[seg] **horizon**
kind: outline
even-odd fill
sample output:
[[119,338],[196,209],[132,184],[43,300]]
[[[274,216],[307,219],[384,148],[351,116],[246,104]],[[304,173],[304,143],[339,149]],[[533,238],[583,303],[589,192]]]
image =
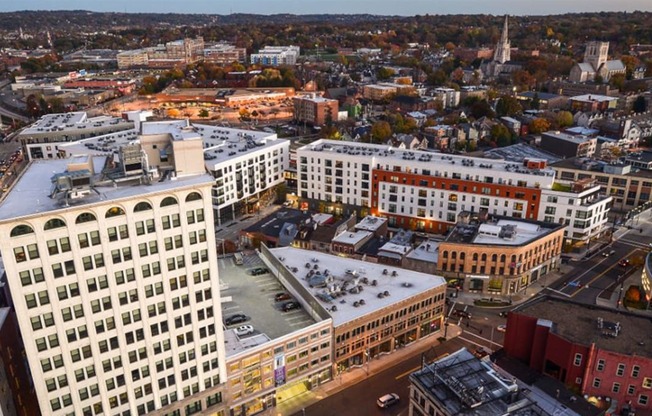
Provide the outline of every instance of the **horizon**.
[[266,15],[281,14],[306,15],[313,14],[366,14],[382,16],[446,15],[450,14],[471,15],[478,14],[501,15],[507,14],[517,16],[557,15],[571,13],[652,11],[652,0],[631,0],[615,2],[611,0],[578,0],[571,2],[564,0],[548,0],[544,2],[535,2],[519,0],[495,0],[491,3],[484,0],[410,0],[399,2],[392,0],[358,0],[354,2],[346,0],[332,0],[327,3],[317,3],[313,0],[223,0],[218,4],[211,0],[195,0],[190,3],[181,3],[175,0],[160,0],[155,3],[143,0],[106,2],[97,0],[89,0],[82,2],[75,0],[56,0],[57,7],[53,8],[50,0],[23,0],[18,8],[13,4],[0,5],[0,12],[41,11],[78,11],[118,13],[144,13],[211,14],[215,15],[248,14]]

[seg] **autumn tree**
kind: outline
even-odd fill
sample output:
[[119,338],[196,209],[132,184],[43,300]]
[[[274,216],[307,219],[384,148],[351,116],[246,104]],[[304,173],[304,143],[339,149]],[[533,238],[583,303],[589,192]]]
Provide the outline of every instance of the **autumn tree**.
[[178,109],[174,108],[171,108],[167,110],[167,116],[171,118],[176,118],[180,116],[180,112]]
[[560,128],[569,127],[573,125],[574,124],[573,115],[568,111],[559,111],[556,116],[556,121]]
[[512,116],[517,115],[522,113],[523,109],[516,97],[505,95],[498,100],[496,107],[496,112],[499,117],[506,116]]
[[544,118],[536,118],[530,122],[529,127],[529,131],[534,134],[539,134],[550,129],[550,122]]
[[372,126],[371,131],[371,135],[374,142],[378,143],[382,143],[386,141],[392,134],[392,130],[390,124],[386,121],[376,121]]
[[209,111],[207,109],[203,108],[198,112],[198,116],[202,118],[207,118],[209,115]]
[[499,147],[503,147],[507,146],[511,144],[512,135],[508,128],[504,124],[498,123],[491,128],[491,140]]

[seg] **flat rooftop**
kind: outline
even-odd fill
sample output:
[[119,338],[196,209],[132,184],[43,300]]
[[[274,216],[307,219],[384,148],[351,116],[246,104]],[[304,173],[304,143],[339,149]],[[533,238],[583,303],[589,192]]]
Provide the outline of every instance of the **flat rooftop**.
[[356,231],[354,232],[348,231],[340,234],[334,237],[332,241],[333,243],[350,244],[356,244],[363,240],[367,239],[373,235],[373,233],[369,231]]
[[[312,295],[312,299],[304,299],[309,303],[318,301],[329,313],[336,327],[348,322],[383,309],[428,290],[446,285],[444,277],[411,271],[405,269],[336,256],[324,253],[298,249],[289,247],[270,249],[270,253],[274,256],[290,270],[297,281]],[[305,279],[311,271],[312,275],[310,279]],[[339,295],[343,291],[347,295]]]
[[[142,122],[142,135],[159,134],[169,134],[176,140],[187,140],[202,139],[204,148],[204,162],[207,170],[215,170],[216,166],[226,161],[286,142],[286,139],[279,139],[275,133],[231,128],[191,123],[187,120],[171,120],[156,122]],[[115,152],[122,146],[138,140],[139,133],[134,129],[129,129],[118,133],[114,133],[68,143],[59,146],[60,150],[64,150],[69,154],[81,154],[90,153],[105,154]]]
[[485,222],[472,221],[467,224],[459,222],[446,238],[445,242],[485,245],[517,246],[526,244],[539,238],[561,227],[561,225],[536,221],[522,220],[504,217],[493,217]]
[[19,136],[42,135],[48,132],[70,131],[77,132],[84,129],[90,129],[114,125],[118,128],[128,129],[134,122],[125,120],[119,117],[103,116],[88,118],[86,112],[72,112],[68,113],[64,113],[50,114],[43,116],[30,126],[24,129]]
[[428,163],[433,171],[439,166],[452,165],[458,165],[462,167],[470,167],[480,170],[486,170],[492,172],[506,172],[517,173],[525,175],[554,177],[554,170],[549,168],[541,169],[528,169],[520,163],[459,155],[445,154],[419,150],[405,150],[397,149],[387,145],[329,140],[322,139],[302,147],[300,151],[346,154],[357,156],[369,156],[369,164],[388,162],[400,160]]
[[[620,310],[616,310],[592,305],[586,305],[548,296],[525,304],[515,309],[515,312],[542,320],[553,322],[552,332],[557,334],[575,343],[588,346],[593,343],[599,348],[627,355],[652,356],[652,343],[649,335],[652,331],[652,322],[649,317],[637,315]],[[620,329],[617,336],[604,336],[605,331],[609,331],[609,324],[619,323]],[[598,318],[603,319],[603,329],[598,328]]]
[[578,144],[584,143],[588,141],[595,140],[594,138],[581,135],[573,135],[557,131],[550,131],[542,133],[542,138],[547,137],[553,138],[573,143]]
[[413,250],[406,255],[406,258],[420,261],[432,263],[437,263],[439,255],[439,247],[440,241],[431,239],[429,239],[424,241],[418,246]]
[[546,160],[548,164],[555,163],[561,159],[557,156],[549,153],[542,150],[523,143],[518,143],[516,144],[499,148],[492,149],[484,153],[485,157],[494,159],[502,159],[508,162],[523,163],[527,159],[537,159]]
[[358,230],[369,231],[373,232],[377,230],[387,222],[386,218],[377,217],[373,216],[366,216],[359,222],[353,227]]
[[514,378],[507,374],[501,374],[488,363],[477,358],[465,348],[463,348],[428,365],[410,375],[410,381],[427,391],[438,400],[441,405],[445,406],[451,415],[548,415],[533,401],[525,398]]
[[[56,174],[65,172],[68,164],[84,156],[79,156],[69,159],[59,159],[39,160],[31,162],[0,204],[0,221],[20,218],[32,215],[67,209],[68,207],[63,199],[51,198],[52,186],[51,178]],[[118,182],[116,187],[112,181],[96,183],[94,188],[98,193],[92,192],[83,198],[68,200],[68,206],[74,207],[139,196],[189,186],[194,186],[213,183],[213,177],[207,174],[179,177],[174,180],[167,180],[160,182],[154,179],[151,184],[141,184],[139,176],[130,181]],[[95,172],[102,172],[106,160],[106,156],[94,156],[92,161]],[[93,178],[98,179],[100,174],[96,173]]]

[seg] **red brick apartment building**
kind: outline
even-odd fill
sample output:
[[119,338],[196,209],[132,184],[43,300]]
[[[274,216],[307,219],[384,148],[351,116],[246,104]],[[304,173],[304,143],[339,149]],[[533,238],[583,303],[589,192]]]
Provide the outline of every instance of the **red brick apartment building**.
[[605,414],[635,415],[652,415],[652,342],[649,337],[652,332],[652,321],[647,317],[623,311],[576,303],[571,301],[545,296],[516,308],[508,316],[504,347],[506,354],[525,363],[531,368],[561,381],[571,390],[583,395],[588,401],[605,410]]

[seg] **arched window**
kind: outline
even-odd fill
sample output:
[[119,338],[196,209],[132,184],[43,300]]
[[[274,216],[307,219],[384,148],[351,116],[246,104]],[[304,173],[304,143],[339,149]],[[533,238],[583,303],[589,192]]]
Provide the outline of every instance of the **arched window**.
[[473,253],[473,261],[477,261],[478,259],[478,253]]
[[506,255],[504,254],[502,254],[500,258],[500,260],[503,264],[506,260]]
[[148,210],[152,210],[152,206],[147,202],[139,202],[134,208],[134,212],[139,212]]
[[457,257],[457,252],[453,251],[452,253],[451,251],[451,259],[456,259]]
[[25,225],[18,225],[11,230],[10,236],[13,237],[29,234],[34,233],[34,231],[31,226]]
[[465,252],[461,252],[459,258],[461,259],[459,260],[464,260],[465,258]]
[[76,224],[79,224],[87,222],[96,221],[96,218],[94,214],[87,212],[79,215],[76,219]]
[[116,206],[109,209],[106,213],[105,217],[108,218],[109,218],[117,216],[125,215],[125,213],[123,209],[119,207]]
[[197,200],[201,200],[202,198],[201,194],[197,192],[193,192],[189,194],[188,194],[185,201],[188,202],[194,201]]
[[483,261],[483,262],[487,260],[487,254],[485,253],[484,252],[481,256],[481,261]]
[[512,255],[511,257],[511,261],[512,263],[516,263],[516,255]]
[[498,258],[497,254],[494,253],[492,256],[492,261],[495,262],[496,262]]
[[45,223],[44,228],[44,230],[49,230],[63,227],[67,226],[63,220],[56,218],[53,219],[49,220]]
[[448,257],[448,252],[446,251],[445,250],[442,254],[444,259],[447,259]]
[[162,207],[174,205],[178,204],[177,200],[175,198],[171,197],[167,197],[163,199],[160,205]]

